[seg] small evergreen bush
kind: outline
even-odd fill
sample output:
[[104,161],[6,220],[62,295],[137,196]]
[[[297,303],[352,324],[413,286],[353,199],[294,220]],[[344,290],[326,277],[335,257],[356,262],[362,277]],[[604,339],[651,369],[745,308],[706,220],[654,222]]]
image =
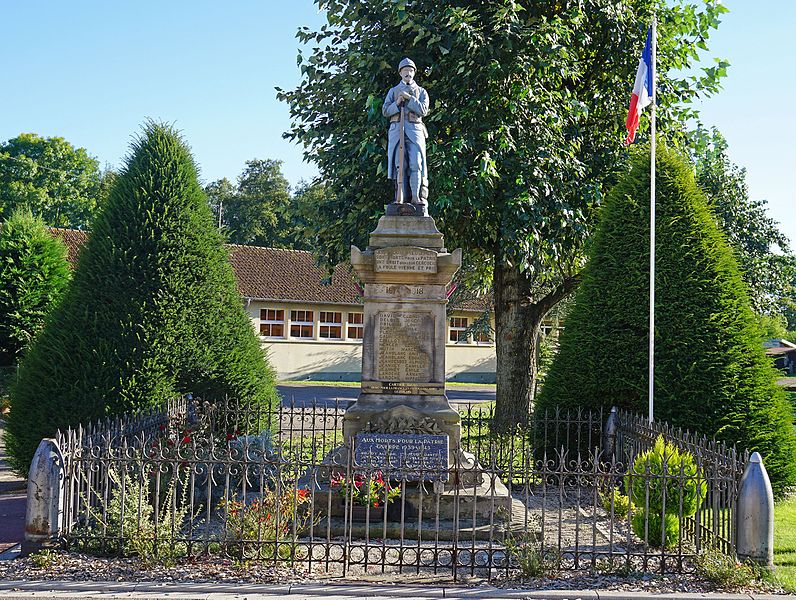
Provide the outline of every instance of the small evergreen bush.
[[69,281],[70,276],[66,247],[50,234],[43,221],[24,208],[17,208],[0,227],[0,367],[16,365],[24,349],[43,326],[46,315],[59,301]]
[[[776,381],[777,375],[763,349],[758,323],[751,309],[746,288],[730,248],[713,219],[689,165],[673,152],[661,147],[657,155],[655,419],[718,438],[762,454],[777,495],[796,482],[796,436],[791,425],[792,411]],[[535,407],[538,415],[558,407],[566,409],[610,410],[613,405],[638,413],[647,413],[649,290],[649,157],[642,149],[633,159],[628,173],[607,196],[590,252],[590,258],[560,340],[560,350],[551,365]]]
[[6,442],[14,469],[25,474],[38,443],[59,429],[102,417],[161,405],[165,400],[190,392],[206,401],[228,397],[264,410],[277,401],[273,371],[269,366],[239,296],[227,252],[214,223],[188,147],[172,128],[150,122],[135,142],[82,251],[72,284],[21,364],[11,392],[12,403]]
[[680,540],[680,518],[692,517],[706,497],[707,483],[691,452],[682,452],[673,444],[666,441],[659,435],[653,448],[638,455],[625,479],[629,498],[635,510],[631,522],[635,534],[653,546],[671,547]]

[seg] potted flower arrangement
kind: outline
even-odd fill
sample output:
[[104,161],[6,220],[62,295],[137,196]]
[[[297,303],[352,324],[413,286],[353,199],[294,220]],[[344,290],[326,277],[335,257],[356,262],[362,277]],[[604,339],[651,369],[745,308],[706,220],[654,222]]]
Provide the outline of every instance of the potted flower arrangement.
[[355,473],[350,480],[339,475],[332,478],[331,487],[337,490],[344,502],[347,497],[351,505],[351,513],[353,521],[364,521],[369,517],[369,521],[376,521],[383,520],[385,510],[401,493],[401,485],[391,485],[384,477],[382,471],[376,471],[369,474]]

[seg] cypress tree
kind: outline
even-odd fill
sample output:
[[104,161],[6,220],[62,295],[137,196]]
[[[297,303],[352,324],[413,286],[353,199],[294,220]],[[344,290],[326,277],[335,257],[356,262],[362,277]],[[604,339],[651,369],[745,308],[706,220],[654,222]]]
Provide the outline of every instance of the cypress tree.
[[66,246],[50,234],[43,221],[24,207],[18,207],[0,227],[0,368],[17,364],[23,350],[43,326],[45,315],[58,303],[70,277]]
[[[761,345],[762,340],[737,263],[715,221],[687,163],[673,152],[662,148],[657,155],[655,418],[761,452],[777,492],[796,481],[796,437],[791,426],[792,412],[781,389],[776,384],[776,374]],[[647,413],[649,286],[649,158],[640,152],[632,159],[630,171],[607,197],[582,281],[562,334],[560,350],[552,364],[536,406],[538,415],[555,408],[609,409],[612,405],[640,413]]]
[[149,122],[133,145],[125,166],[112,188],[106,205],[96,219],[91,236],[82,251],[72,284],[22,364],[11,394],[11,412],[7,429],[7,446],[15,470],[25,473],[39,440],[61,428],[109,415],[141,409],[189,392],[210,400],[228,396],[261,408],[277,401],[273,370],[269,367],[242,304],[221,235],[217,232],[188,147],[171,127]]

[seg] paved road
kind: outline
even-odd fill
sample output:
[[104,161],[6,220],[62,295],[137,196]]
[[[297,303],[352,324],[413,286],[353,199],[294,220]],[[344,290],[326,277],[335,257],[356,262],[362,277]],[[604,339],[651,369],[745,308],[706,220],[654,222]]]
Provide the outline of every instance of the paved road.
[[[310,385],[283,383],[277,387],[285,403],[295,402],[299,406],[308,406],[314,401],[323,406],[332,406],[339,401],[342,409],[356,399],[359,393],[359,387],[351,386],[338,386]],[[473,384],[469,386],[452,386],[447,388],[447,396],[454,405],[493,401],[495,397],[495,386]]]
[[24,529],[26,502],[25,481],[17,477],[11,470],[6,460],[2,423],[0,421],[0,553],[22,541],[24,533]]

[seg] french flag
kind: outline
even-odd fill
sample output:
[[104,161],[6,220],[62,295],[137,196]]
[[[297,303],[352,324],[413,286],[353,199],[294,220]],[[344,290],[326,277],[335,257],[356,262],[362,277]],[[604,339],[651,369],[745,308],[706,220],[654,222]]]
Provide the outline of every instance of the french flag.
[[652,41],[652,29],[650,26],[647,36],[643,53],[639,63],[627,118],[626,122],[627,136],[625,142],[625,146],[633,143],[639,123],[639,119],[642,109],[651,104],[652,100],[652,53],[651,49]]

